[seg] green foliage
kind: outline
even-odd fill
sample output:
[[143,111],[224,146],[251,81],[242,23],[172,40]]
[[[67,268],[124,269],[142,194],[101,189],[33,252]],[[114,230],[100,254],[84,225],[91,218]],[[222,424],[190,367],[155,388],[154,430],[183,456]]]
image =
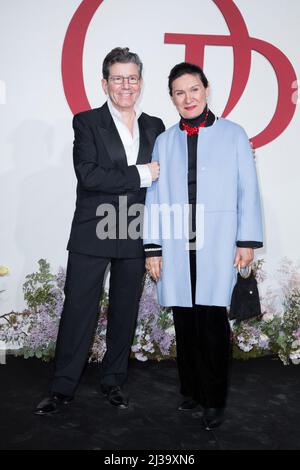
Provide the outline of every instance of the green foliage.
[[160,310],[160,314],[158,320],[158,325],[164,330],[165,330],[173,325],[171,310],[170,308],[163,308]]
[[54,304],[54,299],[51,291],[55,277],[50,271],[50,265],[45,259],[41,259],[38,261],[39,267],[39,271],[26,276],[26,280],[23,286],[24,297],[29,309],[35,311],[38,306],[48,304]]
[[47,346],[45,345],[33,348],[32,346],[24,346],[18,349],[14,349],[8,353],[12,353],[15,357],[24,357],[24,359],[32,358],[35,357],[42,360],[42,361],[47,362],[51,361],[54,358],[55,352],[56,341],[51,341]]
[[102,291],[100,302],[100,306],[103,308],[107,308],[109,304],[109,300],[108,293],[104,288]]
[[242,351],[235,343],[232,346],[232,355],[233,359],[240,360],[246,360],[250,359],[264,356],[270,354],[269,351],[254,346],[250,351],[246,352]]

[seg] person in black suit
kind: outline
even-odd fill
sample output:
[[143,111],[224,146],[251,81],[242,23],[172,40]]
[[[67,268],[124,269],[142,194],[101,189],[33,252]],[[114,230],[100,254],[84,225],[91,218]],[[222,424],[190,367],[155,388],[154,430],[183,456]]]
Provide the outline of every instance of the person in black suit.
[[165,130],[161,119],[142,113],[137,105],[142,86],[142,64],[138,55],[125,48],[115,48],[104,58],[102,86],[107,96],[107,101],[102,107],[77,114],[72,121],[75,135],[73,154],[75,172],[78,181],[76,207],[68,247],[69,253],[65,289],[65,301],[60,323],[55,356],[55,371],[51,383],[49,396],[40,402],[34,411],[38,416],[57,412],[60,405],[69,403],[73,398],[86,362],[96,326],[102,287],[107,266],[111,263],[110,272],[109,305],[106,344],[107,349],[102,363],[101,390],[111,404],[121,408],[127,408],[128,400],[122,388],[127,376],[128,361],[136,320],[145,266],[144,254],[140,231],[133,229],[136,210],[144,205],[146,190],[159,176],[159,166],[157,162],[150,163],[152,151],[156,137]]

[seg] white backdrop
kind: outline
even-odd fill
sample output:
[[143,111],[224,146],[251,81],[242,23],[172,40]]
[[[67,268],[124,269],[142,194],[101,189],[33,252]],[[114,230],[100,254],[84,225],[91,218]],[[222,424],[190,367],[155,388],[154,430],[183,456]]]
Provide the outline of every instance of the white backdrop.
[[[74,209],[76,182],[72,166],[72,115],[64,94],[61,73],[61,57],[63,42],[70,21],[81,0],[14,0],[0,1],[1,64],[0,75],[0,264],[7,265],[11,271],[10,275],[1,279],[0,314],[24,307],[22,287],[26,274],[35,271],[39,258],[46,258],[51,264],[54,272],[60,265],[65,266],[67,258],[66,246]],[[116,46],[127,46],[140,54],[145,66],[143,100],[143,108],[147,113],[160,116],[168,127],[178,119],[170,101],[167,90],[167,77],[172,65],[184,60],[185,49],[183,45],[164,44],[164,33],[215,34],[229,34],[228,28],[222,15],[212,0],[201,0],[191,3],[174,0],[104,0],[94,16],[87,32],[84,51],[84,77],[87,94],[92,107],[100,106],[105,99],[100,87],[102,61],[107,52]],[[300,198],[299,113],[297,109],[294,117],[286,130],[276,140],[256,151],[256,158],[264,212],[265,234],[265,247],[256,253],[267,261],[267,270],[272,273],[283,255],[295,260],[300,259],[299,208]],[[300,69],[299,42],[300,1],[296,0],[234,0],[248,27],[249,35],[266,41],[279,48],[290,60],[298,77]],[[242,124],[250,136],[254,136],[266,126],[272,117],[277,101],[277,83],[275,74],[267,59],[252,51],[252,66],[248,85],[240,101],[228,118]],[[210,108],[218,114],[222,113],[228,98],[232,78],[233,62],[232,47],[206,47],[204,67],[211,84]]]

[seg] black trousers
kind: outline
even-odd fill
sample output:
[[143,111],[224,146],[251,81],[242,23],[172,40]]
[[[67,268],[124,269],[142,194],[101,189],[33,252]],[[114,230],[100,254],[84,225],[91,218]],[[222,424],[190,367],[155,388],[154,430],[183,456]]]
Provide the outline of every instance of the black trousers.
[[177,354],[177,362],[182,395],[192,398],[205,407],[224,407],[226,402],[228,383],[228,372],[230,353],[230,327],[226,307],[195,305],[196,267],[196,257],[195,252],[191,252],[190,256],[191,278],[193,304],[192,308],[178,307],[172,307],[176,334]]
[[135,327],[142,287],[142,280],[144,273],[144,258],[113,259],[89,256],[70,252],[68,262],[65,289],[65,300],[58,333],[55,357],[55,372],[50,388],[50,392],[57,392],[67,395],[73,395],[78,384],[87,359],[94,335],[98,317],[100,299],[105,273],[109,263],[111,263],[110,274],[109,303],[108,320],[106,338],[107,351],[102,362],[102,375],[101,382],[106,385],[122,385],[126,379],[127,375],[128,360]]

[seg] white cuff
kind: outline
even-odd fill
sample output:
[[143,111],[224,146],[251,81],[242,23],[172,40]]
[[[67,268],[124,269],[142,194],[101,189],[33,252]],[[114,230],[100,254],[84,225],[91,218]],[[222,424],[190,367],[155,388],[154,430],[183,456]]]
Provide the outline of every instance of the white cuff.
[[152,177],[151,172],[147,164],[142,164],[144,165],[136,165],[137,169],[139,173],[140,179],[140,187],[142,188],[146,188],[151,186],[152,184]]

